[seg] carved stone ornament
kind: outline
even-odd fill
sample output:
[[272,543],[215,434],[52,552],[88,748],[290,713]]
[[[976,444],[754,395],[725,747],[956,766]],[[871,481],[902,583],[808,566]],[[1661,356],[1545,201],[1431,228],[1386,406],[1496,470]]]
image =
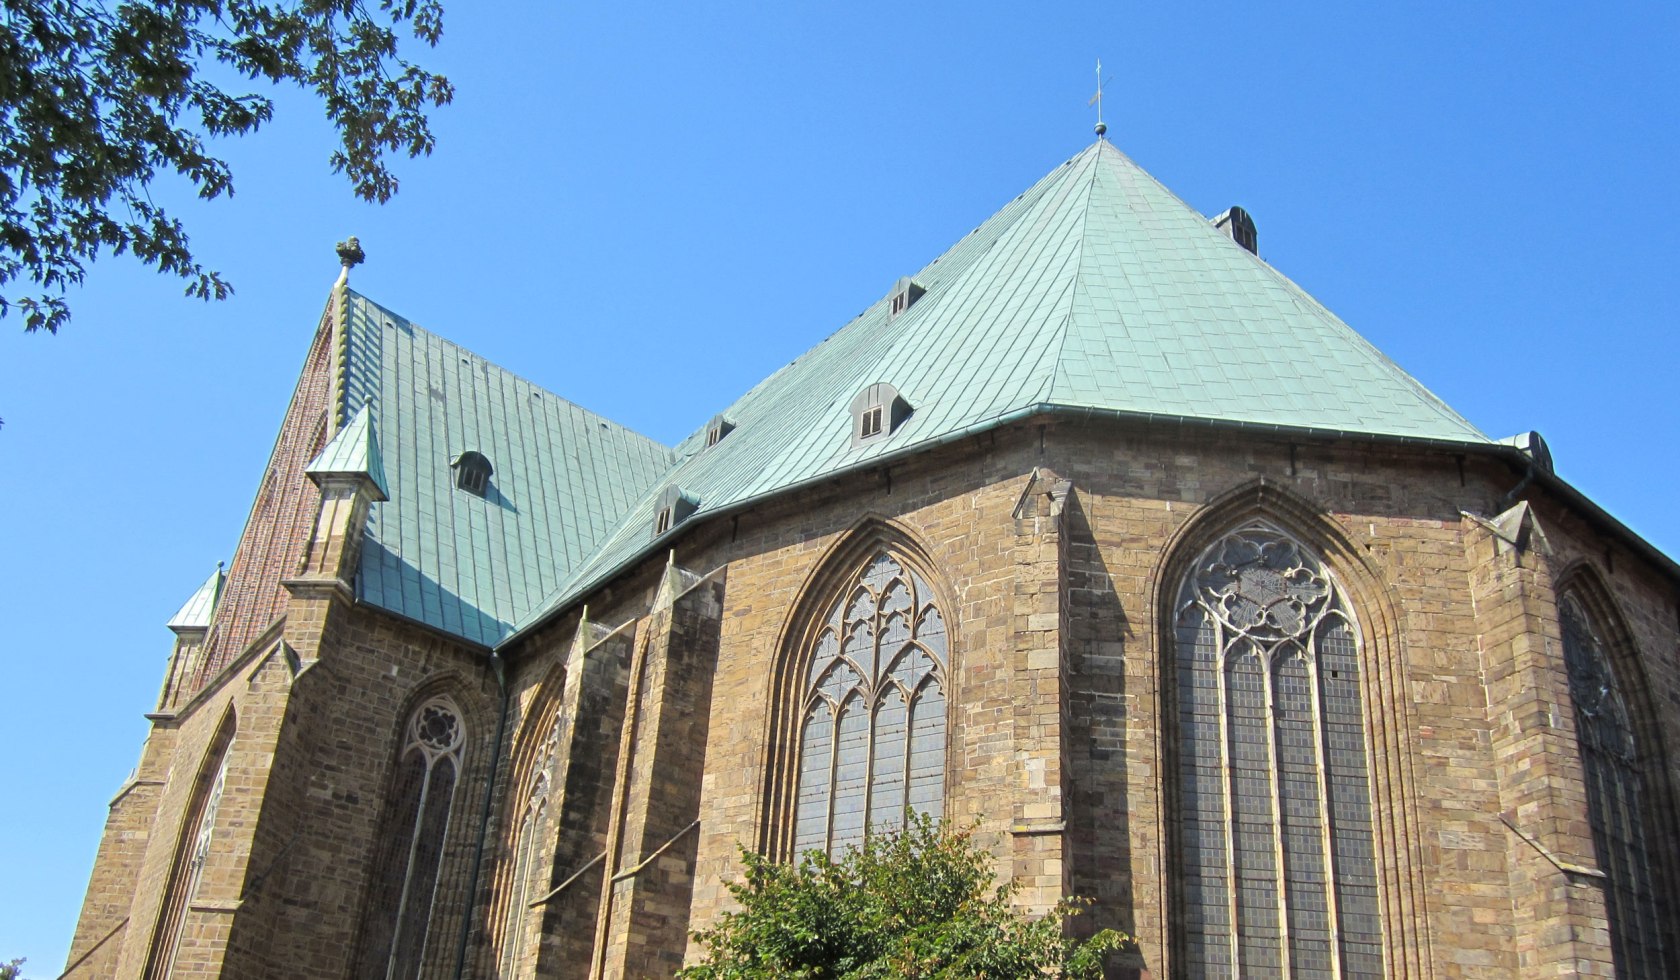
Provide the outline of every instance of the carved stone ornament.
[[1331,605],[1332,585],[1317,561],[1304,554],[1294,541],[1265,526],[1251,526],[1228,535],[1205,553],[1203,566],[1195,572],[1195,590],[1200,601],[1228,629],[1261,643],[1300,638],[1311,632]]

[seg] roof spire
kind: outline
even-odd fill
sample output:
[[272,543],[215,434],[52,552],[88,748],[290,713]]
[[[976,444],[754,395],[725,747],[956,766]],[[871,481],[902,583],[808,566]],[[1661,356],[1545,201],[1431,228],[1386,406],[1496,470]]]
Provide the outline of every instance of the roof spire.
[[342,269],[339,279],[340,284],[347,283],[350,269],[365,261],[365,253],[361,247],[356,236],[351,235],[347,240],[338,242],[336,246],[336,252],[341,261]]
[[[1088,102],[1088,106],[1095,105],[1097,112],[1097,120],[1094,130],[1098,138],[1103,138],[1108,128],[1102,119],[1102,90],[1105,80],[1103,76],[1101,62],[1099,57],[1096,64],[1096,72],[1098,81],[1096,93]],[[1111,76],[1106,80],[1113,80]]]

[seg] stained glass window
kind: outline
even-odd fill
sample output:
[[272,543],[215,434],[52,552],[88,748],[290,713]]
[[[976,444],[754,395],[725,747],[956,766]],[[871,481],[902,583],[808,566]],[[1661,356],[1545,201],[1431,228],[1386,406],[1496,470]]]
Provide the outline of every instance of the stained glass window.
[[794,850],[822,849],[835,856],[871,832],[899,829],[911,810],[937,817],[942,815],[946,734],[945,673],[948,650],[946,623],[925,580],[889,551],[878,552],[838,597],[805,654]]
[[1665,964],[1663,942],[1664,923],[1660,920],[1654,854],[1649,853],[1645,828],[1645,784],[1628,712],[1599,634],[1578,597],[1565,592],[1559,603],[1563,648],[1587,790],[1588,815],[1599,869],[1606,873],[1605,898],[1611,944],[1618,976],[1633,978],[1673,976]]
[[446,698],[434,698],[423,703],[411,716],[387,807],[387,812],[359,956],[357,976],[369,980],[405,980],[418,976],[424,957],[454,790],[459,780],[465,733],[459,710]]
[[1197,558],[1178,587],[1174,628],[1178,746],[1177,789],[1181,820],[1181,934],[1186,976],[1265,977],[1376,977],[1383,969],[1363,712],[1360,692],[1361,650],[1357,622],[1341,588],[1316,556],[1293,538],[1260,521],[1225,534]]

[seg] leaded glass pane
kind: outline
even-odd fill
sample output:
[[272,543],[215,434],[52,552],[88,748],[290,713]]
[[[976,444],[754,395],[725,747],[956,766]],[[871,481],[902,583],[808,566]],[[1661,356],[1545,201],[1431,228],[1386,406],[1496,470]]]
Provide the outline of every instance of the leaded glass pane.
[[804,696],[807,710],[802,729],[794,835],[796,852],[815,847],[836,855],[871,831],[900,828],[909,807],[936,815],[942,812],[946,708],[940,682],[949,645],[946,623],[926,582],[889,553],[879,552],[868,562],[838,598],[809,648]]
[[801,761],[795,825],[795,852],[825,847],[828,837],[828,806],[832,793],[831,781],[833,736],[833,716],[828,702],[820,699],[808,711],[801,744]]
[[846,846],[861,843],[864,831],[865,792],[868,781],[868,746],[870,734],[870,718],[861,698],[854,696],[841,706],[838,723],[837,746],[832,806],[832,835],[831,852],[842,852]]
[[910,768],[909,791],[909,807],[936,820],[943,815],[943,793],[946,735],[946,702],[937,680],[930,678],[912,705],[909,763]]
[[908,711],[903,692],[896,687],[888,687],[874,718],[873,768],[869,828],[872,833],[902,828],[905,812],[905,777],[908,743]]
[[1180,585],[1174,634],[1183,906],[1181,932],[1188,976],[1379,977],[1382,972],[1364,727],[1359,691],[1357,635],[1345,597],[1318,559],[1292,538],[1258,521],[1227,534],[1199,556]]

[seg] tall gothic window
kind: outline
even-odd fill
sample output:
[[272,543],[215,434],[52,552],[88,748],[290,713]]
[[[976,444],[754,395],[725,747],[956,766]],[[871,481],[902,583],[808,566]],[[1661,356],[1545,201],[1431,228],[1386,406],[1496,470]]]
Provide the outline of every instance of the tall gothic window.
[[1663,924],[1659,916],[1660,889],[1654,879],[1655,855],[1649,851],[1644,825],[1645,784],[1627,709],[1598,632],[1577,596],[1565,593],[1559,603],[1563,648],[1587,788],[1588,814],[1599,868],[1606,874],[1605,898],[1613,956],[1619,976],[1636,978],[1673,976],[1664,967]]
[[945,620],[926,581],[891,552],[878,551],[834,601],[803,657],[802,714],[795,823],[795,852],[817,849],[836,855],[871,832],[900,829],[911,809],[938,818],[943,812],[946,709],[944,688],[948,646]]
[[1187,977],[1371,977],[1383,974],[1365,732],[1360,693],[1360,634],[1346,596],[1320,560],[1298,542],[1267,523],[1253,522],[1227,534],[1199,555],[1179,584],[1175,609],[1178,803],[1181,815],[1181,945]]
[[520,957],[539,912],[528,907],[538,896],[542,883],[539,877],[544,840],[544,831],[548,824],[551,787],[563,719],[556,716],[536,753],[523,793],[512,840],[511,871],[507,882],[499,976],[505,979],[516,976]]
[[453,795],[459,779],[465,733],[459,710],[450,699],[438,697],[422,703],[409,719],[387,807],[359,955],[358,977],[368,980],[408,980],[417,976],[422,965]]
[[218,734],[194,790],[189,819],[184,826],[170,885],[159,920],[147,972],[148,977],[159,978],[168,977],[173,970],[185,930],[188,909],[196,895],[210,851],[220,804],[225,790],[229,748],[233,732],[230,718]]

